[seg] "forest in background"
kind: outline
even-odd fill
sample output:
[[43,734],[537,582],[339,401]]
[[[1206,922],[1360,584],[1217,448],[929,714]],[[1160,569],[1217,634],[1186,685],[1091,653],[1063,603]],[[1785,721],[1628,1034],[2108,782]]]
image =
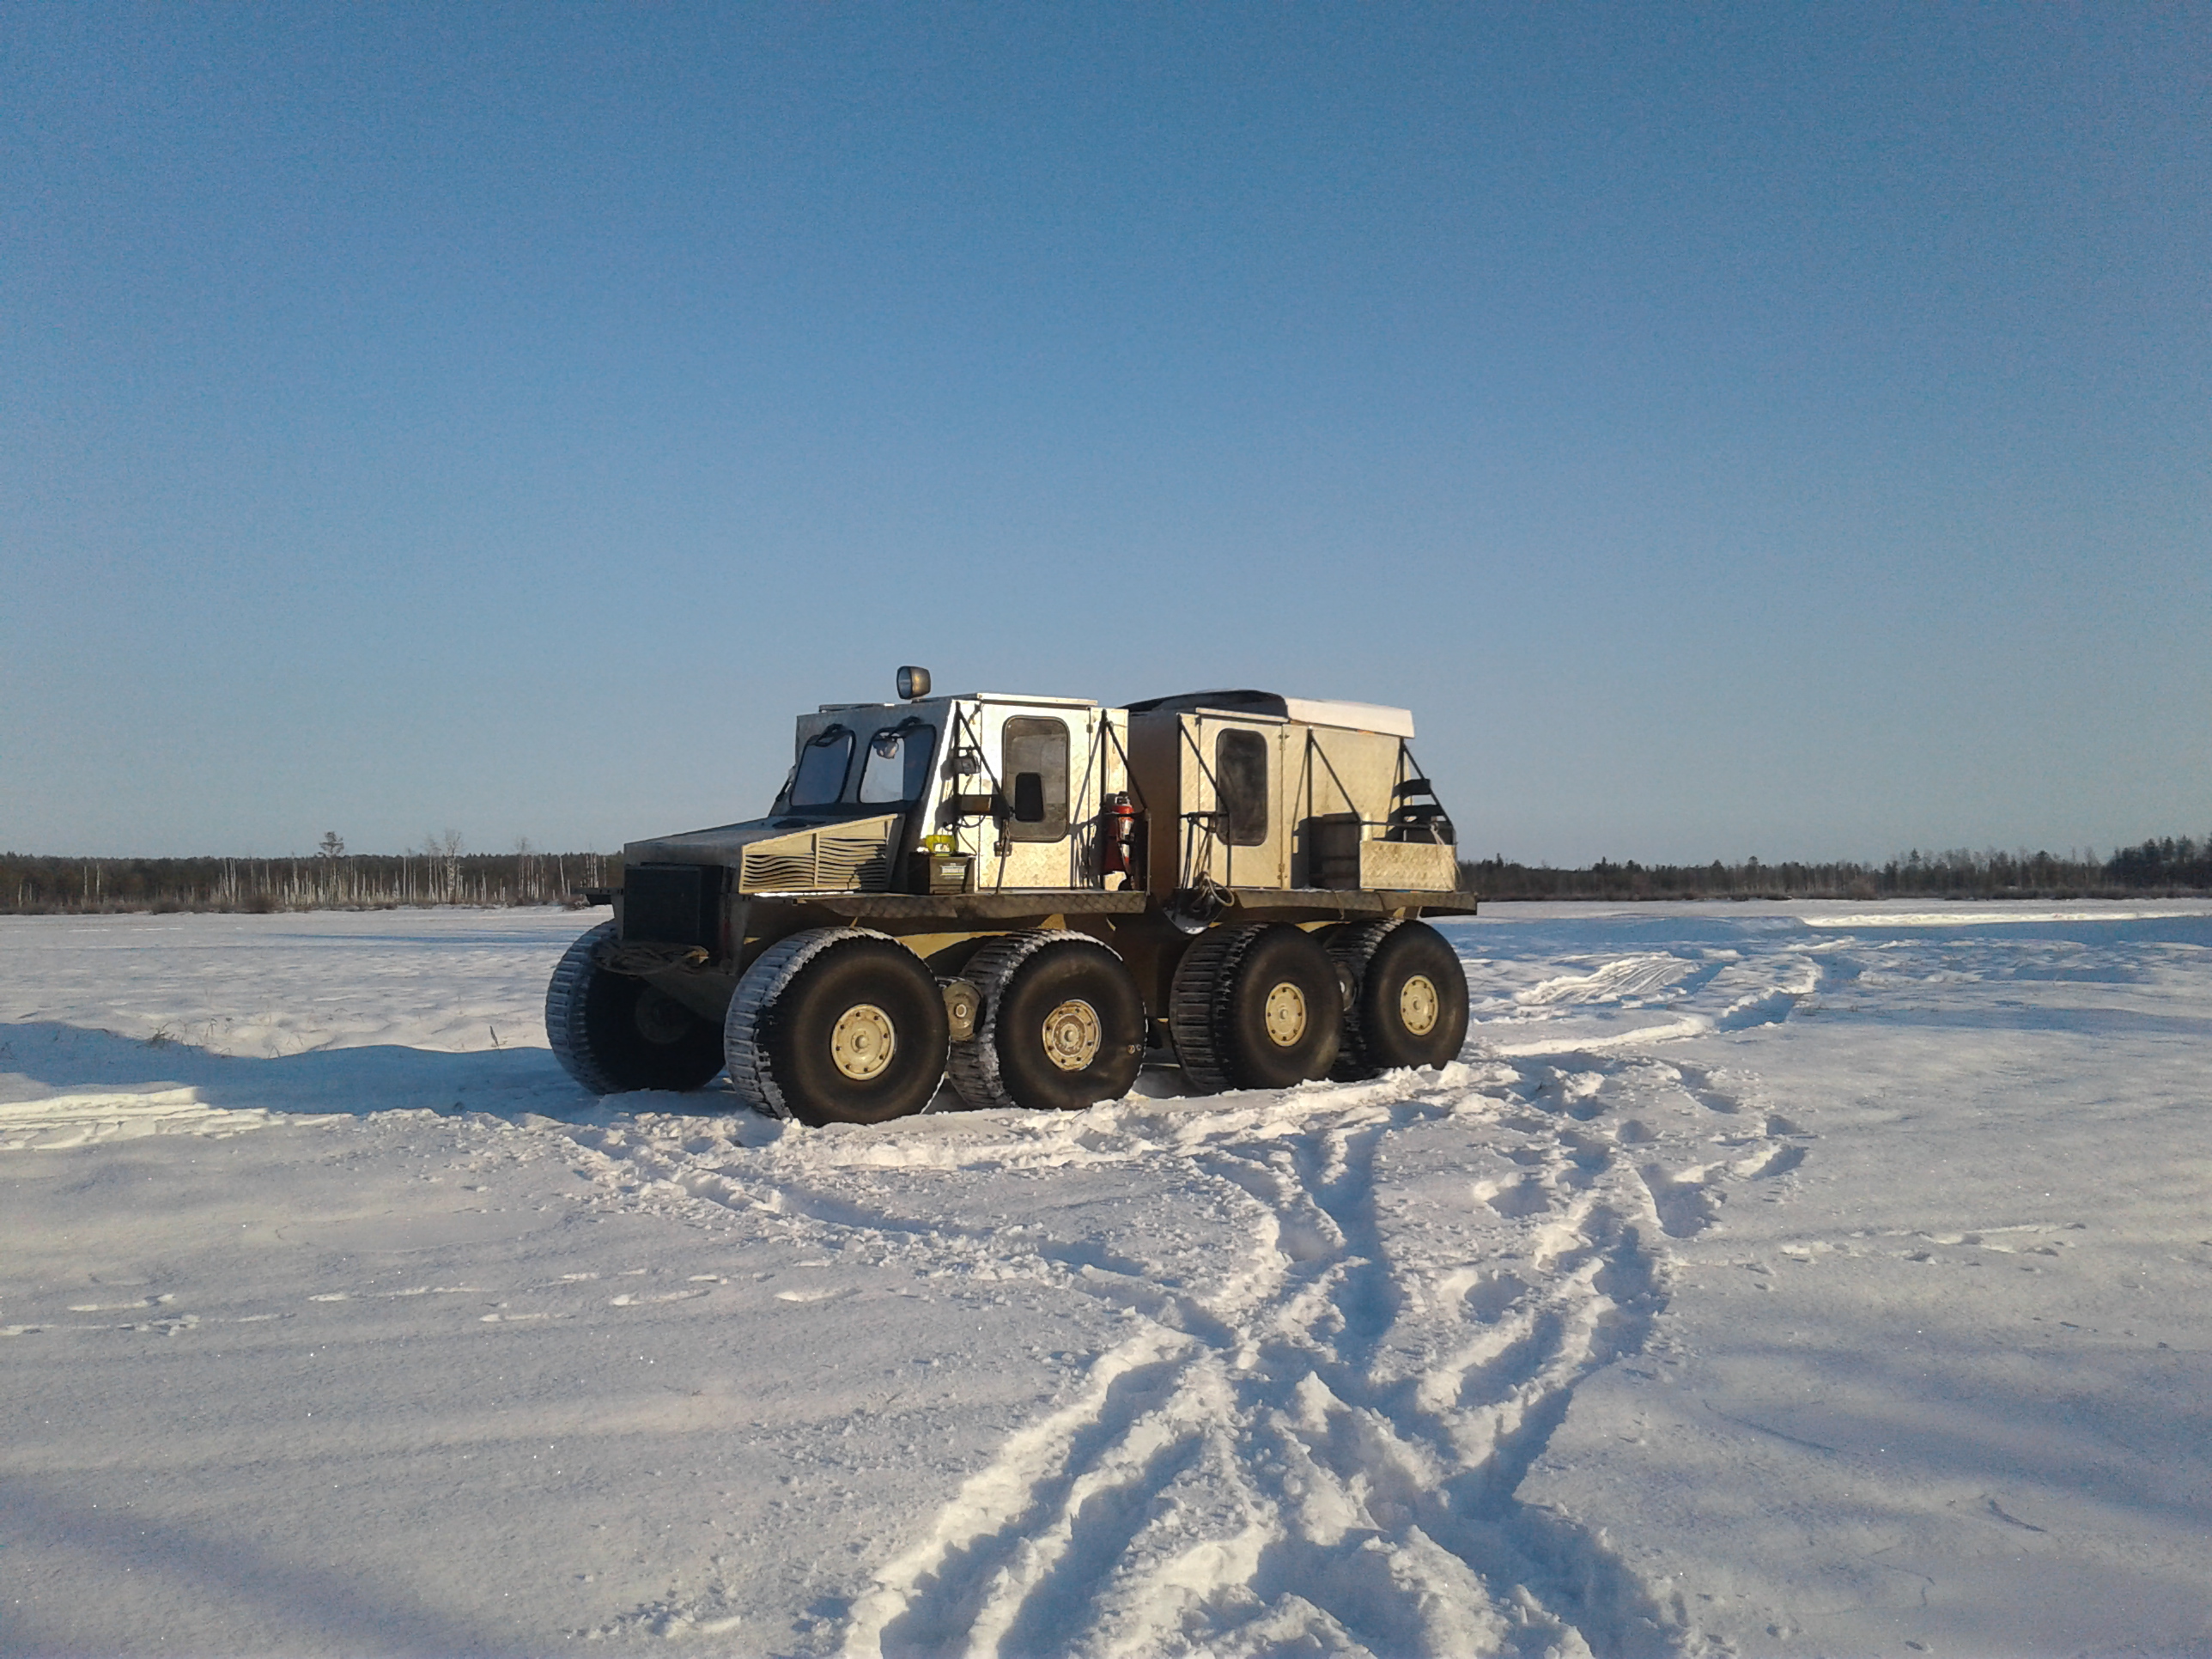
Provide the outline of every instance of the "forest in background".
[[1492,900],[1891,899],[2043,899],[2212,896],[2212,836],[2201,842],[2185,836],[2146,841],[2100,861],[2092,850],[2062,855],[2042,852],[1957,849],[1930,854],[1914,851],[1879,866],[1847,862],[1714,862],[1700,866],[1604,861],[1578,870],[1525,866],[1500,857],[1460,863],[1462,886]]
[[512,906],[568,902],[577,890],[609,885],[620,869],[619,854],[536,851],[526,841],[505,854],[469,854],[458,833],[427,837],[422,848],[398,854],[353,854],[333,833],[313,855],[276,858],[78,858],[0,854],[0,915],[201,911],[258,913],[324,908],[380,908],[441,905]]
[[[537,852],[526,841],[507,854],[470,853],[451,830],[404,854],[351,854],[334,834],[314,855],[274,858],[78,858],[0,854],[0,915],[201,911],[241,912],[442,905],[509,906],[570,902],[580,890],[618,884],[619,854]],[[1602,860],[1583,869],[1524,865],[1499,857],[1460,863],[1462,885],[1488,900],[1662,900],[1794,898],[2051,899],[2212,896],[2212,837],[2149,840],[2100,860],[2092,853],[1914,852],[1882,864],[1741,861],[1684,866]]]

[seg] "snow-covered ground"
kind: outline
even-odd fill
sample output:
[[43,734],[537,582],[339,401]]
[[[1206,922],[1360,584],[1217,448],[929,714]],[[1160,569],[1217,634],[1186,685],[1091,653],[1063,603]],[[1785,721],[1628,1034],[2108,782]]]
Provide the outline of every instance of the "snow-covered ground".
[[1466,1057],[1443,1073],[1189,1101],[1151,1072],[1132,1097],[1078,1115],[933,1114],[881,1128],[810,1130],[723,1113],[726,1096],[581,1097],[544,1048],[539,999],[557,953],[593,917],[536,912],[0,920],[0,1647],[7,1654],[654,1651],[787,1654],[2163,1653],[2212,1651],[2212,905],[1986,908],[1751,905],[1506,908],[1445,928],[1466,958],[1477,1010]]

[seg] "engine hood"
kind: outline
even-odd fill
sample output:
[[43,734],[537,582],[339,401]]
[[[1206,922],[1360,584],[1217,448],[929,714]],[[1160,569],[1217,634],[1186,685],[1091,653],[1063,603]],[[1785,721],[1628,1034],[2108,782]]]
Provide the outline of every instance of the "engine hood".
[[894,812],[842,818],[790,816],[759,819],[629,843],[623,849],[624,866],[679,865],[728,866],[738,872],[735,886],[740,892],[880,891],[888,888],[904,814]]

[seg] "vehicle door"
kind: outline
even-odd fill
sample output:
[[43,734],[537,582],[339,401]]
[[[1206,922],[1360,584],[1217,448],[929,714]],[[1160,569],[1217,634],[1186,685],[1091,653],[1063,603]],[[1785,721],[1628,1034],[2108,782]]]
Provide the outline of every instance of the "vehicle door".
[[1182,717],[1182,751],[1180,760],[1184,807],[1181,836],[1183,850],[1182,885],[1190,885],[1202,871],[1220,885],[1279,889],[1288,885],[1291,838],[1285,793],[1285,722],[1262,716],[1219,714],[1201,711]]
[[1084,707],[985,703],[977,710],[976,733],[1004,805],[1004,817],[973,823],[970,832],[979,842],[975,883],[978,890],[1067,888],[1097,884],[1091,857],[1099,803],[1098,757],[1100,711]]

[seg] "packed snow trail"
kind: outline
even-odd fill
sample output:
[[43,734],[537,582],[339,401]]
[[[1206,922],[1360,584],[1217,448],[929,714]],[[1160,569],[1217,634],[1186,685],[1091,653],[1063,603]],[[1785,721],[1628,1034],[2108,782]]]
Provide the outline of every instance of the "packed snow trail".
[[[880,1127],[812,1130],[726,1111],[723,1096],[580,1097],[532,1025],[546,971],[581,924],[561,915],[131,918],[0,923],[0,1398],[12,1430],[0,1452],[0,1652],[684,1650],[802,1656],[2022,1650],[2212,1646],[2194,1543],[2212,1520],[2203,1403],[2171,1365],[2208,1348],[2200,1176],[2212,1163],[2201,1083],[2212,928],[2204,908],[2039,912],[1662,906],[1516,910],[1446,927],[1468,963],[1476,1018],[1459,1063],[1364,1084],[1184,1099],[1164,1067],[1125,1099],[1073,1115],[936,1112]],[[2005,1425],[2039,1421],[2045,1459]]]
[[[671,1135],[653,1118],[573,1129],[605,1189],[783,1216],[811,1249],[903,1260],[921,1277],[972,1276],[1108,1304],[1133,1333],[1097,1362],[1079,1400],[1016,1435],[858,1599],[840,1648],[848,1656],[1316,1651],[1422,1654],[1675,1651],[1692,1638],[1682,1606],[1636,1582],[1588,1531],[1514,1497],[1588,1374],[1647,1345],[1668,1292],[1667,1241],[1702,1231],[1735,1184],[1770,1182],[1795,1170],[1810,1138],[1746,1109],[1757,1079],[1688,1070],[1613,1043],[1577,1061],[1504,1056],[1369,1082],[1194,1100],[1133,1097],[1069,1116],[981,1113],[878,1128],[812,1131],[743,1122],[730,1142],[692,1122]],[[1103,1228],[1089,1208],[1059,1213],[1054,1182],[1070,1172],[1111,1173],[1133,1212]],[[1027,1193],[985,1226],[946,1188],[963,1177]],[[1805,995],[1818,975],[1793,957],[1757,997]],[[1754,981],[1738,972],[1722,990],[1721,1019]]]

